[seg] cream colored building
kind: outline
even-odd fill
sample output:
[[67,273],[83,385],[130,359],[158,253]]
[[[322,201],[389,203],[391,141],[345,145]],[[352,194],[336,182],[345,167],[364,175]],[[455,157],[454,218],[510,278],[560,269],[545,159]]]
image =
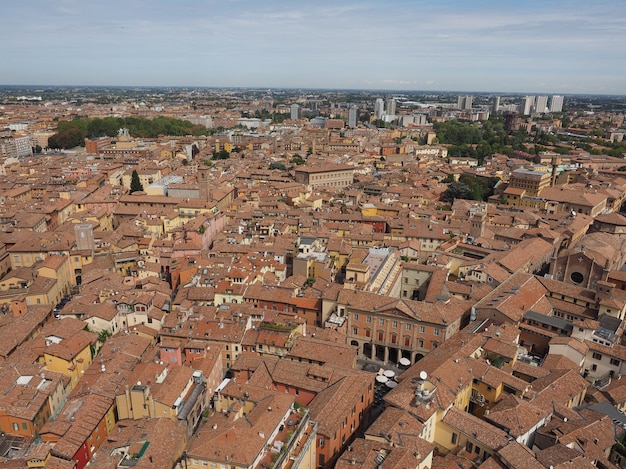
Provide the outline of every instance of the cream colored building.
[[313,188],[326,186],[329,187],[346,187],[352,185],[353,181],[354,167],[347,165],[331,164],[319,167],[308,167],[300,166],[295,169],[295,180],[298,182]]

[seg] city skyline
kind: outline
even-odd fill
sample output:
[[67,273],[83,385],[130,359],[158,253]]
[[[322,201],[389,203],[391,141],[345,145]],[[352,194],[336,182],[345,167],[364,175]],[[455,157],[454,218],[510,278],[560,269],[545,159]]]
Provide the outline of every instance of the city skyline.
[[1,85],[168,86],[239,87],[452,91],[486,91],[555,94],[626,94],[626,64],[615,50],[626,41],[626,4],[613,0],[590,4],[581,1],[525,2],[521,4],[502,4],[494,1],[464,2],[407,1],[395,0],[384,3],[364,1],[297,3],[283,1],[253,2],[248,0],[168,2],[164,0],[93,2],[35,0],[30,2],[13,2],[4,6],[7,20],[0,35],[6,45]]

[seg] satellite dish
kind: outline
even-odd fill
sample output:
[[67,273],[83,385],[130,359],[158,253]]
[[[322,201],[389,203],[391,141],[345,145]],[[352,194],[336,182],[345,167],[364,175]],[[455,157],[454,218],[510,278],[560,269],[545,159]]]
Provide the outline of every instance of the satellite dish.
[[421,381],[422,380],[426,380],[427,378],[427,373],[425,371],[421,371],[419,376],[420,376]]

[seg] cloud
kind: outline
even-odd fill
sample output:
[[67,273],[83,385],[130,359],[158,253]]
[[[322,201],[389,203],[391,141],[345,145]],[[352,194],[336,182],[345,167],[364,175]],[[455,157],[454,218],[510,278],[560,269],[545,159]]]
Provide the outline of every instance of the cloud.
[[[7,46],[4,60],[14,65],[0,74],[5,83],[33,83],[51,76],[40,71],[55,68],[55,79],[90,84],[125,84],[132,77],[134,85],[175,78],[178,84],[235,84],[296,87],[310,84],[325,87],[448,87],[459,90],[521,90],[530,83],[556,92],[565,82],[570,89],[626,93],[626,65],[618,48],[626,42],[626,3],[622,0],[599,0],[593,3],[580,0],[530,1],[518,3],[484,0],[480,2],[423,0],[389,0],[383,3],[373,0],[320,0],[316,2],[296,2],[285,0],[193,0],[173,2],[169,0],[33,0],[3,4],[3,15],[14,20],[3,24],[0,39]],[[37,34],[24,35],[22,31],[35,25]],[[171,74],[172,66],[185,73]],[[115,83],[97,83],[104,78]],[[596,71],[599,60],[605,67]]]

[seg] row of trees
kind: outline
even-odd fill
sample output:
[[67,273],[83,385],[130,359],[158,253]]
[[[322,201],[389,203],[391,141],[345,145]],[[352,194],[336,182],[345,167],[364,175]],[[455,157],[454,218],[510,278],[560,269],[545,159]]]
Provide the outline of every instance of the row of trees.
[[57,133],[50,137],[48,147],[53,148],[70,148],[84,145],[84,138],[116,137],[120,128],[127,128],[132,136],[138,138],[155,138],[161,135],[181,136],[188,135],[207,135],[211,132],[202,125],[195,125],[188,121],[164,117],[159,117],[155,119],[149,119],[141,117],[133,117],[121,118],[107,117],[102,119],[98,118],[77,118],[70,121],[62,121],[58,123]]
[[451,157],[469,157],[477,159],[481,164],[485,157],[495,153],[508,153],[514,150],[527,151],[525,144],[530,140],[530,136],[524,132],[508,133],[504,128],[504,120],[499,117],[493,117],[481,123],[472,123],[455,120],[434,123],[433,128],[436,133],[439,143],[452,145],[447,149]]
[[504,128],[504,120],[500,117],[491,117],[490,119],[481,123],[473,123],[454,120],[443,122],[434,122],[433,127],[436,132],[439,143],[451,145],[447,148],[449,155],[453,157],[471,157],[477,159],[481,164],[485,157],[494,153],[508,154],[515,149],[533,154],[548,150],[567,155],[572,144],[587,151],[592,154],[606,154],[610,156],[621,157],[626,153],[626,141],[620,142],[609,142],[599,137],[604,134],[604,130],[598,129],[588,137],[578,139],[574,142],[569,141],[567,137],[549,133],[536,132],[532,134],[522,131],[509,133]]
[[290,118],[290,114],[285,113],[271,112],[265,108],[261,110],[255,110],[254,113],[243,112],[241,117],[257,118],[263,120],[270,119],[273,124],[279,124]]

